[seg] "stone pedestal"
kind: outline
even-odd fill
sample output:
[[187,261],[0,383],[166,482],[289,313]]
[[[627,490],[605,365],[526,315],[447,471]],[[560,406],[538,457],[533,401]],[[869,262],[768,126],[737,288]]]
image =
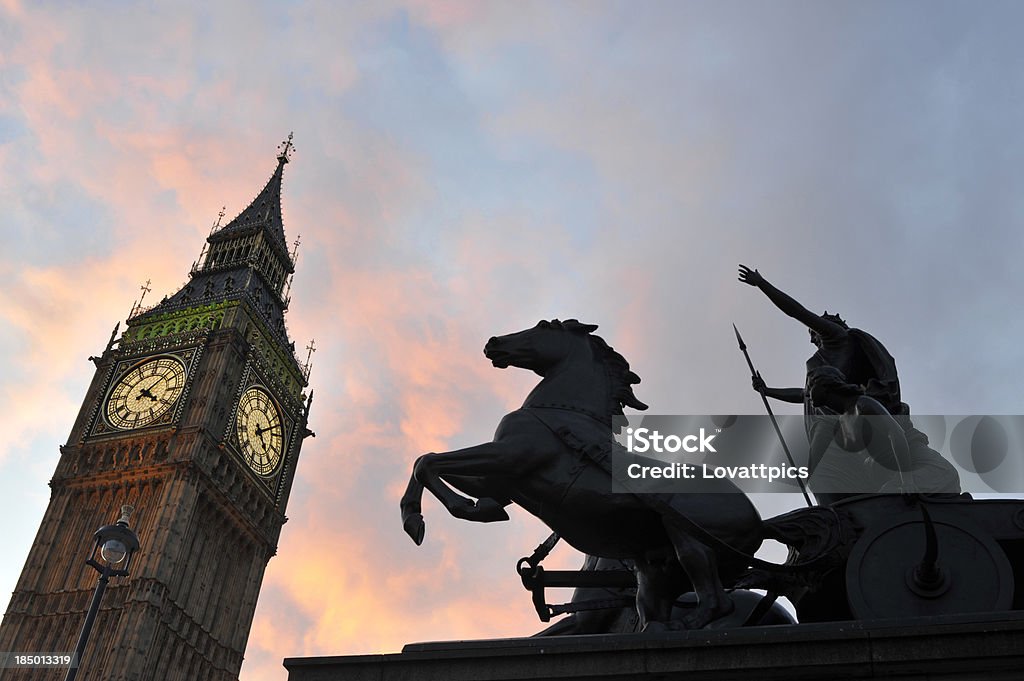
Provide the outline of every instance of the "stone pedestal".
[[475,681],[536,680],[565,681],[654,680],[717,681],[736,679],[763,681],[866,679],[933,681],[1019,681],[1024,678],[1024,612],[1005,612],[909,619],[747,628],[722,631],[667,632],[649,635],[607,635],[441,642],[411,644],[396,654],[285,659],[289,681]]

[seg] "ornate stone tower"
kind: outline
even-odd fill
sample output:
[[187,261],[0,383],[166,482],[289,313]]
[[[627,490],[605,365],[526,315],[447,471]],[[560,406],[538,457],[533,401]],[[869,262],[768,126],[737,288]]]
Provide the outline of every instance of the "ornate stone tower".
[[[96,573],[85,566],[93,531],[115,519],[122,503],[136,507],[131,521],[142,545],[127,579],[113,581],[105,595],[78,680],[83,681],[223,681],[237,679],[267,561],[275,553],[302,441],[306,435],[312,392],[307,399],[308,367],[297,360],[284,323],[295,256],[286,245],[281,212],[281,182],[291,147],[290,135],[277,158],[277,168],[261,192],[233,221],[212,231],[185,287],[149,309],[135,308],[119,340],[116,327],[104,352],[93,359],[97,369],[51,482],[51,499],[0,629],[0,651],[72,651],[96,582]],[[63,669],[0,670],[1,679],[63,679]]]

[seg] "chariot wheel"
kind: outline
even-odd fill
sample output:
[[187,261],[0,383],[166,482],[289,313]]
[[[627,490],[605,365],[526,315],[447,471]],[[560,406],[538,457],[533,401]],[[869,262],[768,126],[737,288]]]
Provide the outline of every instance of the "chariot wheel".
[[960,518],[943,518],[932,521],[923,505],[921,511],[900,515],[884,527],[867,533],[858,540],[849,557],[846,569],[847,596],[852,614],[856,619],[870,619],[1009,610],[1012,604],[1014,584],[1012,567],[1004,551],[989,534]]

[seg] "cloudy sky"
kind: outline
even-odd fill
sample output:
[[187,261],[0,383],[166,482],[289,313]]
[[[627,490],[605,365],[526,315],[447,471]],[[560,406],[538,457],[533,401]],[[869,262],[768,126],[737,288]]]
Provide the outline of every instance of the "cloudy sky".
[[[99,352],[149,279],[155,300],[180,288],[220,208],[237,215],[270,176],[278,143],[293,130],[297,151],[286,170],[283,202],[287,238],[302,237],[288,325],[299,348],[315,337],[313,414],[279,550],[268,569],[242,672],[243,681],[282,681],[284,656],[396,651],[410,641],[526,635],[540,628],[513,564],[547,535],[541,524],[518,510],[510,523],[482,526],[457,521],[428,501],[426,544],[417,548],[401,531],[397,502],[415,456],[487,441],[501,415],[517,406],[533,382],[524,371],[493,369],[479,352],[486,338],[554,317],[594,322],[644,380],[635,391],[657,413],[756,413],[761,409],[729,327],[736,321],[769,385],[800,385],[809,349],[806,332],[735,278],[737,262],[749,264],[814,309],[836,311],[884,341],[899,363],[905,398],[918,413],[1024,413],[1020,384],[1024,234],[1024,49],[1019,39],[1024,6],[1010,2],[549,2],[32,3],[4,0],[0,5],[0,512],[6,559],[0,563],[0,609],[4,609],[48,500],[47,484],[94,370],[86,358]],[[765,514],[801,505],[798,497],[774,499]],[[550,562],[574,568],[579,556],[563,549]]]

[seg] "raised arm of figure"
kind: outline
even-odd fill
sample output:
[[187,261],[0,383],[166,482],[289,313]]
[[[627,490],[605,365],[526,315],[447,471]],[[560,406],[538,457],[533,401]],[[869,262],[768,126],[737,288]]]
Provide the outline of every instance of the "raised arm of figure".
[[840,325],[820,315],[813,313],[793,298],[772,285],[756,270],[740,264],[739,269],[739,281],[760,289],[782,312],[799,321],[812,330],[824,336],[835,336],[845,334],[846,330]]

